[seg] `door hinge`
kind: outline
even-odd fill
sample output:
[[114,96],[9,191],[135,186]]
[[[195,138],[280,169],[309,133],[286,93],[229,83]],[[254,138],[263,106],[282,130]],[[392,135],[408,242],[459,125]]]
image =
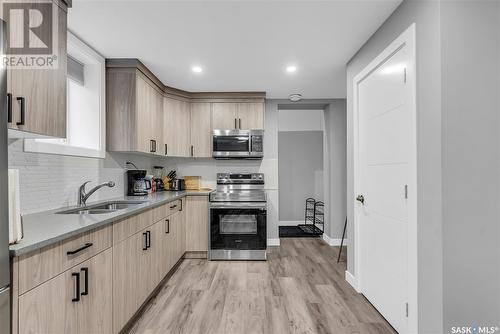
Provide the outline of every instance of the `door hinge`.
[[407,70],[408,69],[404,68],[404,83],[408,82],[407,81]]
[[406,317],[410,316],[409,315],[409,306],[407,302],[406,304]]
[[408,199],[408,185],[405,185],[404,188],[404,195],[405,199]]

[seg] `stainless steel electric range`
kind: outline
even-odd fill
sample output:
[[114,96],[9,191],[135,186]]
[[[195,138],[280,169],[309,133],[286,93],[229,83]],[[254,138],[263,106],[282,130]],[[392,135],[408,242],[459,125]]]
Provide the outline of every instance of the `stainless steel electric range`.
[[267,236],[267,200],[264,188],[264,175],[260,173],[218,173],[217,178],[217,190],[210,195],[210,208],[209,259],[214,260],[266,260]]

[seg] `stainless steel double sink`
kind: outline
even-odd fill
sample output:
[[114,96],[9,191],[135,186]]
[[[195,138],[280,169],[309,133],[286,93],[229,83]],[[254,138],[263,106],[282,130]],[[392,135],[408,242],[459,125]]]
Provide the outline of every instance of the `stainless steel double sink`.
[[57,214],[103,214],[115,212],[119,210],[130,208],[147,202],[148,201],[113,201],[91,205],[57,212]]

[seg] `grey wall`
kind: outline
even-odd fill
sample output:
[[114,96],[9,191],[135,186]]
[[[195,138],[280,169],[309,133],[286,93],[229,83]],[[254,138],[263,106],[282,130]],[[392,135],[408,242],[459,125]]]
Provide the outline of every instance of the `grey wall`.
[[442,272],[441,177],[441,88],[440,63],[441,56],[440,43],[440,1],[406,0],[396,10],[349,62],[347,66],[347,149],[347,177],[348,251],[348,271],[354,275],[354,235],[352,226],[354,210],[353,201],[355,195],[353,191],[353,137],[352,100],[353,78],[358,73],[396,38],[412,24],[416,22],[417,110],[417,153],[418,157],[417,170],[418,198],[418,259],[419,275],[418,279],[419,323],[420,333],[439,333],[443,332],[442,315]]
[[498,98],[500,91],[499,77],[500,57],[500,5],[498,1],[443,1],[441,6],[442,76],[442,145],[443,237],[444,330],[448,332],[452,326],[500,326],[500,268],[499,264],[500,250],[499,245],[500,221],[499,208],[500,204],[499,189],[500,172],[499,157],[499,120],[500,106]]
[[312,197],[318,200],[324,200],[323,195],[324,190],[323,179],[323,131],[280,131],[278,136],[279,154],[278,162],[279,168],[279,221],[304,221],[304,207],[306,198]]
[[[418,240],[418,267],[419,329],[421,333],[449,333],[452,326],[500,326],[500,266],[499,229],[500,149],[499,145],[500,41],[500,6],[498,1],[422,1],[406,0],[399,7],[349,62],[347,67],[348,121],[348,181],[347,198],[349,222],[352,223],[353,210],[352,139],[352,78],[412,23],[416,23],[417,71],[417,116]],[[353,239],[348,247],[348,270],[354,274]],[[349,225],[349,240],[353,235],[352,226]]]
[[336,239],[341,239],[346,215],[347,160],[347,151],[346,100],[340,99],[330,103],[325,109],[324,113],[325,121],[325,156],[330,157],[326,167],[328,178],[325,177],[325,186],[328,190],[329,218],[329,223],[325,230],[326,234],[331,238]]

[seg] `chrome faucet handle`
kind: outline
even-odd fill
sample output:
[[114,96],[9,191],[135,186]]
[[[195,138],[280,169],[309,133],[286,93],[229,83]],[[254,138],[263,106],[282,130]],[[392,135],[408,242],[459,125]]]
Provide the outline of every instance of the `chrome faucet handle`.
[[86,205],[85,201],[84,199],[86,195],[85,190],[86,184],[90,183],[92,181],[86,181],[79,187],[79,191],[78,204],[79,206]]

